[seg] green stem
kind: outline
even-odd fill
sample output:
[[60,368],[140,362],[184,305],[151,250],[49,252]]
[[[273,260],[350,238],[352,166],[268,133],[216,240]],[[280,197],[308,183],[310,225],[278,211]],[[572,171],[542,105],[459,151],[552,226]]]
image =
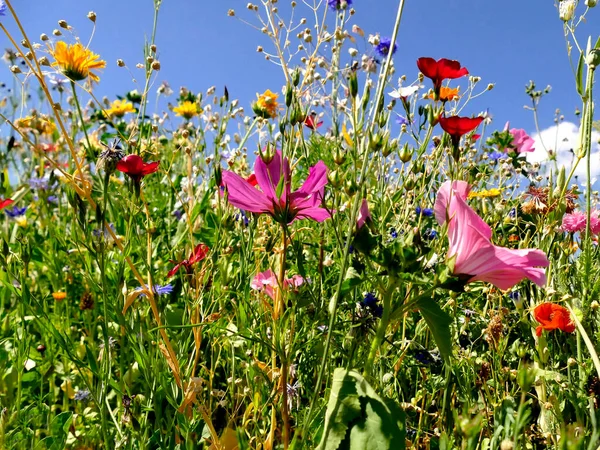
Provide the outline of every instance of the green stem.
[[70,83],[72,88],[73,96],[81,123],[81,127],[83,130],[85,136],[87,147],[87,156],[93,158],[92,146],[91,145],[87,131],[86,124],[82,112],[76,90],[76,86],[75,82],[71,80]]
[[390,278],[390,283],[383,296],[383,312],[377,330],[376,335],[371,344],[371,347],[365,367],[364,372],[363,372],[365,376],[371,374],[374,361],[383,341],[390,321],[391,313],[391,302],[392,296],[397,286],[397,280]]

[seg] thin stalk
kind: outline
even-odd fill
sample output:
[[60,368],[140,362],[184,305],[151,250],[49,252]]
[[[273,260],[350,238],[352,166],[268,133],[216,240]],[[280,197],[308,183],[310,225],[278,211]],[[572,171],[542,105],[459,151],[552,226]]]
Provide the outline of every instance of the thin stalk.
[[87,131],[86,123],[83,116],[76,90],[76,86],[75,82],[71,80],[70,82],[73,94],[73,96],[81,123],[81,127],[83,130],[85,136],[87,147],[87,151],[88,157],[93,157],[92,148]]

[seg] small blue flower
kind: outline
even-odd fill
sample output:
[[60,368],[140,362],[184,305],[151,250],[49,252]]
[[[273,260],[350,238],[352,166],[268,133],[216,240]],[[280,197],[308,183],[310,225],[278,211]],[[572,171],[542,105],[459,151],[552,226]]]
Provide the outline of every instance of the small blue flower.
[[7,10],[7,6],[5,2],[2,0],[0,0],[0,16],[5,16]]
[[240,210],[240,213],[235,215],[234,217],[236,221],[242,221],[245,226],[248,226],[249,222],[249,219],[245,211],[244,210]]
[[[97,238],[99,238],[103,235],[104,238],[107,239],[111,236],[109,232],[105,227],[104,229],[104,233],[101,232],[103,231],[99,229],[95,229],[92,231],[92,235]],[[110,223],[112,224],[109,224],[111,230],[116,234],[114,224]]]
[[[163,286],[159,285],[154,285],[153,287],[153,291],[155,295],[168,295],[172,293],[174,289],[172,285],[168,284]],[[141,291],[142,287],[141,286],[137,288],[136,287],[135,291]],[[146,294],[142,292],[139,296],[145,298]]]
[[414,210],[417,214],[418,215],[422,215],[426,217],[432,217],[434,213],[433,209],[429,208],[424,208],[418,207]]
[[354,250],[354,246],[352,245],[350,245],[349,248],[349,254],[353,254],[355,249]]
[[404,125],[409,126],[410,124],[409,120],[401,115],[398,115],[397,120],[396,118],[396,123],[401,126]]
[[89,398],[91,394],[89,390],[78,390],[74,395],[73,399],[76,401],[80,401],[85,402],[89,401]]
[[393,49],[392,46],[391,38],[385,37],[381,37],[380,40],[379,44],[375,46],[375,51],[380,55],[384,57],[385,57],[389,54],[390,48],[392,48],[392,54],[396,53],[397,46],[394,42]]
[[344,9],[352,4],[352,0],[328,0],[328,6],[333,10],[337,10]]
[[517,213],[516,208],[513,207],[510,211],[509,213],[509,217],[514,219],[515,217],[516,219]]
[[436,238],[438,234],[437,231],[436,231],[432,229],[428,229],[424,232],[423,237],[427,240],[432,240]]
[[396,229],[392,227],[389,232],[389,233],[392,238],[392,239],[396,239],[398,236],[397,230]]
[[47,202],[53,204],[58,204],[58,197],[55,195],[51,195],[47,197]]
[[378,305],[378,300],[374,293],[369,292],[365,294],[364,299],[360,303],[361,307],[370,311],[373,317],[381,318],[383,311],[383,307],[380,305]]
[[25,215],[25,213],[27,209],[27,207],[21,207],[23,208],[15,207],[11,208],[13,209],[5,209],[5,212],[9,217],[14,218],[19,217]]
[[173,216],[178,220],[176,221],[180,221],[184,213],[184,210],[182,209],[178,209],[173,212]]
[[514,291],[509,294],[509,298],[510,298],[515,301],[518,301],[520,299],[520,295],[521,296],[519,291]]
[[29,181],[29,186],[30,184],[31,189],[38,190],[48,190],[50,186],[49,185],[49,181],[47,178],[43,178],[31,177]]
[[505,155],[504,153],[496,151],[495,151],[488,154],[488,158],[492,161],[496,162],[497,161]]

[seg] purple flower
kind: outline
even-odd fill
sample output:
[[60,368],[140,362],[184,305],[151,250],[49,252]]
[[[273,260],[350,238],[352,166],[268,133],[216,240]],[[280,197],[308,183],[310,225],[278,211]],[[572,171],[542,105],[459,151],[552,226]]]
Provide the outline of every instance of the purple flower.
[[47,190],[50,188],[49,183],[49,179],[45,178],[30,177],[29,184],[31,188],[31,189],[38,190]]
[[78,390],[74,395],[73,399],[76,401],[80,401],[85,402],[89,401],[89,398],[91,394],[89,390]]
[[368,292],[364,297],[364,299],[360,302],[360,306],[364,309],[368,310],[372,315],[374,317],[381,318],[383,311],[383,307],[378,304],[378,300],[374,293]]
[[384,57],[388,56],[390,49],[391,47],[392,49],[392,54],[396,53],[397,46],[394,42],[393,47],[393,49],[392,46],[391,38],[386,37],[382,37],[381,39],[380,37],[380,42],[375,47],[375,51],[380,55]]
[[47,197],[47,202],[54,204],[58,204],[58,197],[55,195],[51,195]]
[[184,213],[184,210],[182,209],[178,209],[173,212],[173,216],[178,220],[176,221],[180,221]]
[[[106,228],[104,228],[104,232],[103,234],[101,229],[94,229],[92,232],[93,236],[97,238],[101,237],[102,233],[104,237],[106,239],[110,238],[110,234]],[[112,231],[116,234],[114,224],[110,223],[112,224],[109,225]]]
[[423,237],[427,240],[432,240],[436,238],[438,234],[437,231],[436,231],[432,229],[428,229],[424,232]]
[[5,2],[2,0],[0,0],[0,16],[5,16],[7,10],[7,6]]
[[348,6],[352,4],[352,0],[328,0],[328,6],[333,10],[337,10],[344,9]]
[[392,227],[389,232],[390,235],[392,239],[396,239],[398,237],[398,233],[396,229]]
[[11,209],[5,209],[5,212],[9,217],[14,218],[19,217],[24,215],[28,207],[24,207],[20,208],[15,206]]
[[492,161],[496,162],[499,159],[505,156],[505,154],[501,152],[495,151],[488,154],[488,158]]

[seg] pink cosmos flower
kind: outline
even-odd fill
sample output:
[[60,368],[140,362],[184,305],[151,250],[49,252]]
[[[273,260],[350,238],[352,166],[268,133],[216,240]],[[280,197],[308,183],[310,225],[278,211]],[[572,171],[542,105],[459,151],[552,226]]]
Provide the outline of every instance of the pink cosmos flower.
[[464,278],[469,282],[480,281],[488,282],[503,290],[509,289],[526,277],[542,287],[546,281],[545,271],[539,267],[547,267],[549,262],[546,256],[542,251],[534,249],[510,249],[494,245],[491,241],[492,230],[466,202],[470,187],[465,181],[448,181],[443,184],[438,192],[434,208],[436,219],[441,226],[448,221],[448,234],[449,244],[448,259],[454,259],[454,274]]
[[[257,274],[250,283],[251,288],[266,293],[271,299],[275,300],[275,291],[278,287],[278,283],[277,278],[271,270],[269,270]],[[286,288],[291,288],[295,292],[305,281],[303,277],[299,275],[295,275],[288,279],[285,279],[284,286]]]
[[529,136],[524,129],[517,129],[515,128],[509,129],[511,123],[507,122],[505,126],[505,131],[509,131],[513,138],[512,146],[513,146],[517,153],[533,152],[535,149],[534,147],[535,143],[534,139]]
[[[288,159],[282,157],[281,152],[277,151],[272,161],[267,164],[260,157],[255,160],[254,173],[260,190],[255,188],[252,184],[232,171],[223,171],[223,183],[228,191],[228,200],[232,205],[244,210],[260,214],[265,213],[271,215],[277,222],[288,224],[296,220],[308,218],[320,222],[330,217],[330,213],[325,209],[320,207],[324,192],[324,187],[327,183],[327,168],[324,162],[320,161],[314,166],[309,168],[309,175],[301,188],[291,193],[291,171]],[[278,195],[278,186],[283,175],[283,187]]]
[[367,200],[363,199],[359,212],[357,219],[357,229],[361,229],[367,221],[368,221],[372,220],[368,206]]
[[[563,231],[575,233],[576,232],[582,232],[586,230],[587,216],[587,212],[572,212],[574,213],[566,214],[563,217],[561,227]],[[598,210],[593,210],[590,215],[590,230],[592,234],[600,234],[600,219]]]

